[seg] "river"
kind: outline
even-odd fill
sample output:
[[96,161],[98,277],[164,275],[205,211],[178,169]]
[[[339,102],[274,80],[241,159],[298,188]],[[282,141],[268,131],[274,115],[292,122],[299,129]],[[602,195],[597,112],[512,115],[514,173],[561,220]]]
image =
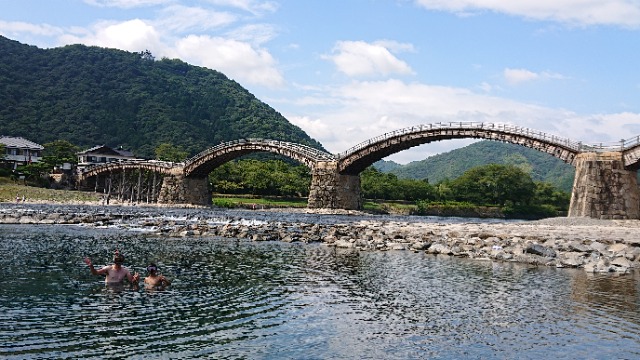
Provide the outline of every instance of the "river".
[[[331,359],[446,359],[580,358],[599,359],[640,357],[640,279],[636,271],[626,275],[588,274],[580,269],[562,269],[429,255],[423,252],[400,251],[368,252],[301,243],[265,242],[209,237],[165,237],[137,231],[69,225],[0,225],[0,358],[17,359],[102,358]],[[125,266],[144,275],[144,268],[149,261],[157,262],[161,272],[174,282],[165,289],[106,287],[101,276],[92,276],[82,258],[89,255],[99,267],[109,262],[116,247],[126,255]],[[270,221],[283,215],[260,215],[259,221]]]

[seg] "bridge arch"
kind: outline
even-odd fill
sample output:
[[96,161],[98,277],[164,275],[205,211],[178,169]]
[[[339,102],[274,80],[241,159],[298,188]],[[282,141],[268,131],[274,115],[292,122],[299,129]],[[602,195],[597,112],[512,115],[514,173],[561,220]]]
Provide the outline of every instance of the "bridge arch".
[[241,139],[234,141],[223,143],[208,149],[187,160],[184,167],[184,173],[185,177],[205,177],[216,168],[232,160],[245,155],[258,152],[268,152],[284,156],[297,161],[312,169],[321,161],[335,161],[334,155],[328,153],[308,146],[284,141],[261,139]]
[[83,170],[78,172],[78,181],[84,181],[91,177],[129,170],[148,171],[164,175],[174,175],[182,171],[183,164],[169,162],[150,160],[126,160],[128,161],[113,162],[90,166]]
[[640,168],[640,136],[635,137],[624,141],[622,145],[623,151],[623,156],[625,168],[632,170],[638,171]]
[[121,202],[141,203],[139,202],[153,203],[157,202],[165,179],[181,175],[184,164],[150,160],[128,160],[94,165],[77,171],[77,188],[83,190],[92,190],[97,193],[101,193],[106,197],[102,198],[108,203],[108,199],[116,199]]
[[337,155],[338,161],[338,171],[342,174],[356,175],[372,164],[390,155],[419,145],[442,140],[470,138],[492,140],[513,143],[547,153],[574,166],[574,158],[580,151],[582,144],[569,139],[562,138],[531,129],[505,124],[469,122],[452,122],[450,123],[439,123],[415,126],[398,130],[375,137],[359,144]]

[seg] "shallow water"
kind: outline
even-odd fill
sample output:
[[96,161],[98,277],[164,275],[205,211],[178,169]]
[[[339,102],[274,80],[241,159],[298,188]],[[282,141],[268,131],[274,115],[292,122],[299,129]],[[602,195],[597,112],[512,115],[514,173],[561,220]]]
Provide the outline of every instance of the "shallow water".
[[[330,359],[482,358],[640,358],[640,304],[638,276],[587,275],[581,270],[543,268],[442,257],[405,251],[375,252],[342,251],[316,244],[257,243],[215,238],[162,238],[123,230],[85,228],[76,226],[0,225],[0,296],[0,358],[109,358]],[[157,261],[161,272],[174,281],[167,289],[108,288],[100,276],[92,276],[81,259],[88,254],[98,266],[109,261],[116,246],[124,251],[128,268],[141,272],[148,261]]]

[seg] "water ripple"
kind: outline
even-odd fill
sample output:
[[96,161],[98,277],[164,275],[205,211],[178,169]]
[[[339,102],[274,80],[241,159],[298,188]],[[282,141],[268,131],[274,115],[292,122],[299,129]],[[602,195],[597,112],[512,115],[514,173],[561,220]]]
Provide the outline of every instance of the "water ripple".
[[[339,358],[344,359],[469,358],[634,358],[640,356],[640,305],[637,276],[588,275],[581,271],[476,261],[408,252],[360,252],[307,244],[257,243],[211,238],[160,238],[103,229],[43,226],[4,226],[0,226],[0,252],[11,255],[0,258],[0,356],[8,359],[44,358],[178,358],[261,359],[280,358],[303,359]],[[166,290],[105,286],[99,277],[91,276],[81,258],[89,254],[96,264],[107,263],[115,247],[122,249],[131,268],[140,271],[151,260],[174,282]]]

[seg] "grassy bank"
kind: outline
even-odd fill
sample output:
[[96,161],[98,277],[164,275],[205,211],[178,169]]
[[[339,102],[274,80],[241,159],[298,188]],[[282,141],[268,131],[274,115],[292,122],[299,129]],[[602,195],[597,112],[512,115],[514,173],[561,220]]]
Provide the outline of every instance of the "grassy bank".
[[87,192],[64,190],[56,190],[30,186],[15,183],[9,179],[5,178],[0,178],[0,202],[15,202],[18,196],[22,202],[23,195],[27,202],[45,202],[68,203],[97,203],[100,199],[100,195],[92,192]]
[[266,197],[236,196],[231,197],[229,196],[214,195],[212,200],[213,206],[227,208],[286,208],[305,208],[307,205],[307,198],[288,198]]
[[[374,201],[368,200],[363,203],[363,211],[378,214],[415,215],[432,216],[461,217],[502,218],[538,219],[548,217],[559,216],[553,209],[532,207],[520,208],[503,208],[480,206],[464,203],[417,203],[401,201]],[[0,178],[0,202],[16,202],[16,196],[22,201],[23,196],[27,202],[38,203],[95,204],[101,203],[101,195],[93,192],[88,192],[65,190],[56,190],[30,186],[17,183],[7,178]],[[232,196],[216,194],[212,199],[213,207],[228,208],[263,209],[270,208],[307,208],[307,198],[258,197],[247,195],[236,195]],[[116,205],[116,200],[112,199],[112,204]]]

